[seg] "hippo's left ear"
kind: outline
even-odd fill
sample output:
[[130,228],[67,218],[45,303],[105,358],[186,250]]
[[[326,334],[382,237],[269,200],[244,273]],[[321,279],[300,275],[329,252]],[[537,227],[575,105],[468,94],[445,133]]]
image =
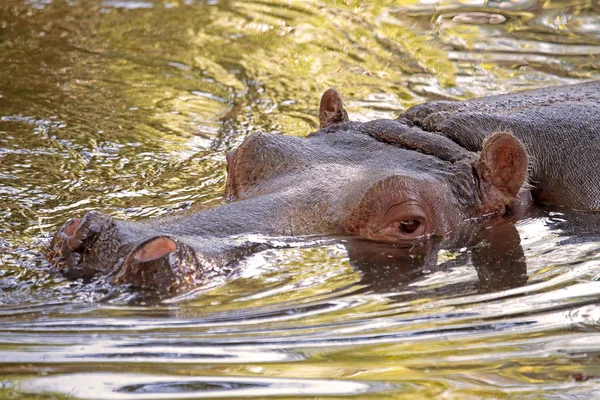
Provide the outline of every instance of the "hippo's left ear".
[[495,212],[502,209],[514,200],[526,179],[528,164],[528,154],[522,142],[512,134],[504,132],[497,132],[485,139],[476,168],[477,173],[480,179],[480,187],[484,212]]
[[330,88],[322,95],[320,103],[319,117],[320,125],[320,130],[333,124],[348,121],[348,115],[343,106],[340,94],[334,89]]

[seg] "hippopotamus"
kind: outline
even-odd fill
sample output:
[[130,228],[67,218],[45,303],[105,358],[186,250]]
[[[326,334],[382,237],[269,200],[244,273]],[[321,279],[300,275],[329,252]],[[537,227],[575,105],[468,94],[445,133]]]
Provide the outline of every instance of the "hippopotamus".
[[[434,249],[472,239],[478,226],[512,218],[523,210],[541,204],[587,211],[599,211],[600,204],[600,81],[525,91],[461,101],[434,101],[412,107],[395,119],[379,119],[366,122],[350,122],[339,93],[331,88],[322,95],[319,110],[319,129],[302,138],[278,134],[256,133],[249,135],[238,148],[227,153],[227,175],[224,205],[195,213],[134,222],[121,220],[93,211],[65,223],[54,236],[47,252],[51,265],[69,277],[86,279],[102,273],[117,285],[123,284],[170,293],[188,290],[230,269],[236,261],[269,246],[266,242],[245,240],[243,234],[257,234],[275,236],[323,235],[355,238],[349,242],[363,243],[347,250],[363,261],[386,253],[385,247],[396,249]],[[502,247],[503,240],[491,240],[492,245]]]

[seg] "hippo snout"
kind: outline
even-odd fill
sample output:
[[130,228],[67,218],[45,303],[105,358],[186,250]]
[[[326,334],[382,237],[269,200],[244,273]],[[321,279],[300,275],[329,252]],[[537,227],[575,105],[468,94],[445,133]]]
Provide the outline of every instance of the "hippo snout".
[[111,279],[113,284],[126,285],[137,288],[155,290],[162,293],[173,293],[191,289],[204,280],[204,268],[211,263],[201,249],[193,246],[194,242],[184,243],[184,239],[166,234],[155,228],[117,220],[103,213],[92,211],[87,213],[81,218],[75,218],[65,223],[55,235],[48,250],[48,258],[53,268],[60,272],[69,279],[81,279],[88,280],[99,274]]

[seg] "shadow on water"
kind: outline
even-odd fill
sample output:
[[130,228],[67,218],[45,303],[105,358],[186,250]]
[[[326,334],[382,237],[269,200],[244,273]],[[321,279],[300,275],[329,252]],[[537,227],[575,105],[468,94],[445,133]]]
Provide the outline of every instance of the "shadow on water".
[[426,247],[402,248],[348,238],[249,238],[272,243],[272,248],[244,259],[231,275],[178,298],[163,298],[109,287],[101,280],[71,282],[51,272],[39,249],[63,221],[96,208],[119,218],[134,220],[206,208],[223,200],[225,151],[237,146],[249,132],[267,132],[303,136],[317,128],[317,99],[328,86],[343,92],[351,120],[391,118],[409,107],[427,100],[460,99],[598,78],[600,46],[600,8],[596,2],[488,1],[479,3],[456,1],[357,1],[97,0],[5,0],[0,3],[0,230],[0,398],[103,398],[108,399],[269,397],[388,398],[479,398],[600,397],[600,306],[600,215],[544,207],[503,221],[485,221],[477,229],[430,241]]

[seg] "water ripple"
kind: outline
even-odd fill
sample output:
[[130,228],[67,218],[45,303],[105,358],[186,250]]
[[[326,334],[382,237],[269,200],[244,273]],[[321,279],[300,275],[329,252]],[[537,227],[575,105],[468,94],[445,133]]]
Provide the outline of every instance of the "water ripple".
[[34,379],[20,383],[22,390],[29,393],[52,392],[73,395],[79,398],[120,400],[137,399],[162,399],[167,395],[170,399],[210,398],[296,396],[344,396],[361,395],[390,389],[392,385],[378,384],[356,381],[317,380],[303,379],[282,379],[231,377],[193,377],[171,376],[155,376],[128,374],[74,374],[61,376]]
[[[418,1],[409,3],[309,1],[104,0],[100,2],[35,0],[5,0],[0,6],[2,46],[0,111],[0,398],[20,398],[24,393],[83,398],[325,397],[488,398],[596,398],[600,396],[600,343],[597,332],[600,325],[600,219],[563,210],[542,209],[515,225],[523,254],[522,269],[515,272],[510,264],[489,272],[474,264],[472,248],[440,249],[435,263],[416,270],[395,263],[378,270],[356,261],[347,238],[267,238],[253,235],[236,239],[270,244],[273,248],[243,260],[231,276],[169,299],[113,287],[101,280],[71,282],[50,271],[40,251],[63,221],[96,208],[124,220],[157,217],[171,212],[202,209],[221,202],[225,176],[225,152],[255,132],[304,136],[318,127],[318,98],[329,86],[340,89],[352,120],[391,118],[411,106],[429,100],[453,100],[599,78],[600,9],[595,2],[489,1]],[[493,288],[501,273],[522,275],[518,284]]]

